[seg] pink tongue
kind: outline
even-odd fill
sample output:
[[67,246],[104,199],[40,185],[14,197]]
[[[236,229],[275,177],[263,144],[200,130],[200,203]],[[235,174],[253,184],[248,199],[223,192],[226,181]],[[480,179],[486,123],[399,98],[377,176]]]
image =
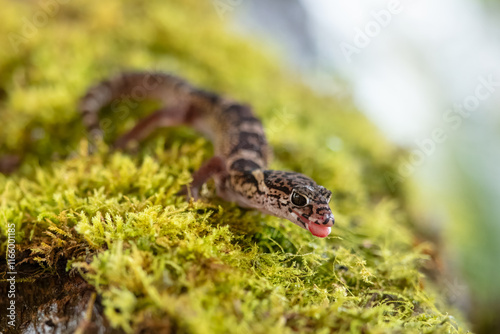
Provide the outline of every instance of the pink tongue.
[[313,235],[318,237],[323,238],[329,235],[331,231],[331,227],[327,227],[322,225],[320,225],[313,223],[308,223],[307,226],[309,230]]

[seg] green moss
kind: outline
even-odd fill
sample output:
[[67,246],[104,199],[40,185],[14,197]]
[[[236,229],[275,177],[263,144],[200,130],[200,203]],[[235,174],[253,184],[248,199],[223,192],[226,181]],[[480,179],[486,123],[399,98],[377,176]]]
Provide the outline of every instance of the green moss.
[[[277,65],[277,60],[262,51],[260,42],[233,35],[208,1],[181,1],[98,1],[90,0],[64,3],[35,33],[14,48],[8,39],[23,33],[23,21],[12,18],[26,17],[28,21],[41,9],[40,4],[8,1],[0,16],[0,30],[10,32],[0,45],[0,86],[7,94],[0,101],[0,110],[5,126],[0,134],[0,154],[17,153],[26,157],[19,171],[10,177],[0,175],[0,229],[3,237],[8,223],[16,224],[18,247],[31,250],[31,258],[47,271],[55,270],[58,263],[66,263],[68,270],[79,271],[101,296],[104,312],[112,325],[131,333],[143,323],[169,323],[181,332],[196,333],[241,332],[262,333],[315,332],[429,332],[464,333],[419,269],[425,263],[428,244],[415,245],[415,237],[405,211],[404,190],[390,191],[384,180],[385,172],[393,172],[396,150],[347,102],[317,95]],[[332,203],[337,222],[329,239],[321,240],[283,220],[238,207],[214,197],[212,184],[203,189],[206,200],[188,203],[176,194],[211,152],[210,144],[189,130],[166,130],[143,143],[137,155],[110,153],[104,143],[97,154],[88,156],[84,130],[75,109],[79,98],[90,85],[121,70],[130,68],[172,71],[199,85],[252,104],[263,120],[270,141],[275,149],[274,168],[295,170],[309,175],[334,192]],[[106,141],[132,124],[149,109],[137,106],[126,121],[107,113],[111,122]],[[341,150],[331,150],[332,143]]]

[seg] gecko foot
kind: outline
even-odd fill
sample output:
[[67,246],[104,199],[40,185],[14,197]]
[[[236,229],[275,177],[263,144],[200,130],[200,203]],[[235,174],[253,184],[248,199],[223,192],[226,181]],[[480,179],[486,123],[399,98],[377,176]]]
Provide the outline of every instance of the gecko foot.
[[191,198],[196,201],[197,200],[200,198],[199,193],[199,189],[196,188],[191,186],[192,185],[186,185],[182,187],[182,188],[177,194],[178,196],[182,196],[185,197],[188,202]]

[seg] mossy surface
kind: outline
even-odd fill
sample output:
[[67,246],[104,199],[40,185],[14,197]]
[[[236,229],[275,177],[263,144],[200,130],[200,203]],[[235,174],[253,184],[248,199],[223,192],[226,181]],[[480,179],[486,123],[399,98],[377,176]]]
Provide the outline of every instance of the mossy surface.
[[[96,289],[110,325],[127,332],[158,326],[185,333],[287,333],[292,332],[465,333],[455,319],[460,316],[448,307],[419,270],[427,263],[431,243],[417,243],[405,207],[404,190],[391,191],[385,180],[386,173],[394,172],[396,151],[350,103],[316,95],[294,76],[286,72],[259,42],[232,34],[229,23],[221,19],[210,2],[189,0],[177,1],[54,1],[56,7],[43,23],[30,32],[26,22],[38,22],[35,15],[48,10],[41,3],[2,0],[0,62],[0,113],[3,126],[0,135],[0,154],[19,154],[25,157],[21,168],[11,176],[0,175],[0,229],[3,255],[6,246],[7,224],[16,224],[18,252],[48,273],[56,273],[57,265],[63,263],[67,270],[80,274]],[[180,74],[196,85],[248,102],[262,119],[275,154],[272,168],[301,171],[333,191],[332,206],[337,223],[328,239],[319,239],[289,222],[241,208],[214,197],[211,184],[204,188],[202,201],[189,202],[175,194],[190,181],[190,175],[211,153],[211,144],[188,129],[166,129],[144,142],[136,154],[110,153],[105,142],[100,144],[98,153],[88,156],[85,132],[76,111],[78,100],[89,86],[124,69],[159,70]],[[106,143],[152,109],[139,104],[123,114],[105,113]]]

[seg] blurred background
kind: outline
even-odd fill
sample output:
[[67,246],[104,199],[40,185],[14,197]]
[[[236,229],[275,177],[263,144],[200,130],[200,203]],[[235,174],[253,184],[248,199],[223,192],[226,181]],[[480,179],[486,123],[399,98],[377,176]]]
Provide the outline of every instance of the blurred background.
[[390,186],[402,182],[417,191],[411,207],[421,233],[439,243],[444,259],[442,265],[447,275],[443,278],[449,300],[467,313],[480,333],[500,332],[500,109],[500,4],[495,1],[461,0],[401,0],[303,1],[297,0],[239,0],[235,1],[213,1],[221,19],[231,20],[234,27],[243,33],[255,35],[263,39],[282,56],[291,68],[302,73],[304,79],[319,92],[336,96],[350,95],[362,111],[379,127],[386,137],[409,152],[401,161],[395,161],[399,166],[399,175],[388,175],[386,179]]

